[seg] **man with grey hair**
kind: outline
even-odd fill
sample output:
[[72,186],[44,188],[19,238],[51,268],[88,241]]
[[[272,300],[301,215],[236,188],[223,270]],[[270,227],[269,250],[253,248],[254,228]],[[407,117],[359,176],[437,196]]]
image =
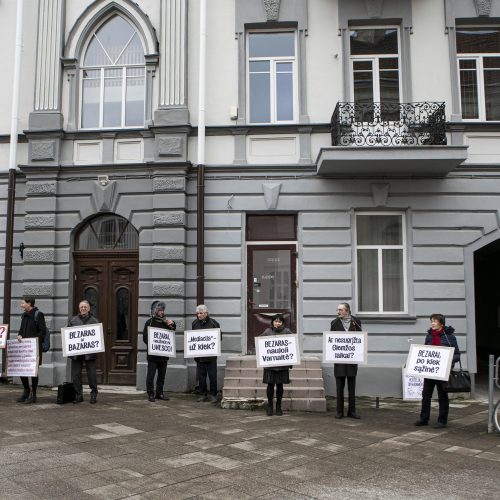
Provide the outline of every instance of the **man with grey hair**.
[[[217,356],[212,356],[208,357],[195,358],[197,365],[197,373],[200,395],[197,401],[200,402],[209,401],[215,403],[217,402]],[[197,318],[192,322],[192,330],[221,328],[218,322],[209,316],[208,308],[203,304],[197,306],[196,311]],[[207,390],[207,375],[210,383],[210,391]]]

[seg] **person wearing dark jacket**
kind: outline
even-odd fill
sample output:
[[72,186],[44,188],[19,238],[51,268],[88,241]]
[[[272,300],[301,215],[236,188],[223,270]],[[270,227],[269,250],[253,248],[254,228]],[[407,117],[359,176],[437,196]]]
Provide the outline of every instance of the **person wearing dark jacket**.
[[[449,402],[448,393],[444,391],[442,387],[444,382],[432,379],[424,378],[422,394],[422,403],[420,417],[415,423],[416,426],[427,426],[430,418],[432,394],[436,386],[438,396],[439,408],[438,419],[435,428],[444,428],[447,424],[449,409]],[[431,327],[428,331],[425,340],[425,345],[429,345],[451,347],[455,348],[452,363],[453,365],[460,360],[460,352],[458,346],[457,340],[454,334],[454,328],[450,326],[446,326],[446,321],[444,315],[440,314],[432,314],[430,317]]]
[[[276,384],[276,416],[283,416],[282,406],[283,388],[283,384],[290,384],[289,372],[290,366],[277,366],[275,367],[264,368],[263,375],[263,383],[267,384],[266,394],[268,401],[266,411],[267,416],[273,416],[273,409],[274,387]],[[271,326],[264,331],[260,336],[265,336],[288,335],[294,333],[285,326],[285,321],[282,314],[277,314],[271,318]]]
[[[166,400],[170,399],[164,392],[164,385],[168,361],[169,357],[154,355],[147,353],[147,367],[146,386],[149,402],[155,402],[155,399]],[[177,325],[173,320],[165,318],[165,312],[166,306],[164,302],[158,301],[154,301],[151,305],[151,318],[146,321],[143,330],[143,341],[148,346],[148,327],[160,328],[175,331]],[[156,392],[154,389],[154,379],[157,372],[156,387]]]
[[[348,387],[348,409],[347,416],[356,419],[360,418],[356,412],[355,393],[356,376],[358,368],[358,364],[344,364],[336,363],[334,366],[334,375],[336,380],[337,396],[337,402],[335,418],[339,419],[344,417],[344,394],[346,378]],[[356,317],[351,315],[351,310],[348,303],[340,303],[337,308],[337,317],[331,323],[330,331],[362,331],[361,322]]]
[[[39,365],[42,365],[42,353],[41,342],[42,336],[48,334],[43,313],[35,306],[35,298],[31,296],[24,296],[21,301],[21,307],[24,311],[21,317],[21,323],[17,338],[19,342],[24,338],[38,338],[38,347]],[[30,392],[29,377],[20,377],[23,385],[23,394],[17,400],[17,402],[29,404],[36,403],[37,397],[38,376],[36,377],[31,377],[31,390]]]
[[[217,394],[218,390],[217,383],[217,356],[204,357],[194,358],[197,364],[197,371],[199,391],[200,394],[197,400],[199,402],[209,401],[215,403],[217,402]],[[220,329],[220,324],[215,320],[209,316],[208,308],[202,304],[197,306],[196,311],[197,318],[192,322],[192,330],[207,329]],[[207,383],[207,375],[210,383],[210,389],[208,392]]]
[[[76,404],[83,402],[82,370],[84,362],[89,386],[91,390],[90,399],[91,405],[96,403],[98,391],[97,386],[96,361],[97,357],[97,353],[91,353],[79,355],[71,356],[71,374],[74,391],[74,398],[73,403]],[[87,325],[98,324],[99,320],[90,313],[90,303],[86,300],[82,300],[79,305],[79,309],[80,313],[70,319],[67,326],[70,327]]]

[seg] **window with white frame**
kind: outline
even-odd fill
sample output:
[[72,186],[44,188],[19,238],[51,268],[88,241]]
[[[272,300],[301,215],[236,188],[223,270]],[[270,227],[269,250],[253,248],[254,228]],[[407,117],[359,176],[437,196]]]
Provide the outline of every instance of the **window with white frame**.
[[500,27],[456,27],[456,48],[458,61],[461,107],[462,118],[468,120],[496,121],[500,119]]
[[96,29],[90,37],[84,52],[83,62],[81,66],[81,128],[110,128],[143,127],[145,118],[145,61],[143,45],[135,28],[125,19],[119,15],[114,15]]
[[406,254],[405,217],[404,213],[388,212],[381,213],[369,212],[360,212],[355,215],[356,239],[356,279],[358,311],[364,313],[403,313],[407,311],[406,284]]
[[248,91],[247,104],[249,112],[249,122],[254,123],[275,123],[292,122],[296,120],[297,108],[297,85],[296,36],[294,31],[274,31],[272,32],[249,32],[247,37],[248,63],[247,73],[248,77],[247,87]]
[[[364,105],[370,105],[375,102],[398,105],[400,103],[401,85],[399,55],[399,31],[397,27],[387,27],[383,28],[350,28],[350,53],[351,59],[352,85],[351,91],[355,102]],[[385,116],[375,117],[384,120],[399,120],[399,107],[384,107],[382,112]]]

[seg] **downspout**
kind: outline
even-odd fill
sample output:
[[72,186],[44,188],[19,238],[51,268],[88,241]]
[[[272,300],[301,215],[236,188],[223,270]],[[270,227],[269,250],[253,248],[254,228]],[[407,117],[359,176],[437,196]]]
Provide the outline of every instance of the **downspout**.
[[198,151],[197,158],[198,162],[197,169],[197,304],[204,304],[204,284],[205,280],[204,273],[204,198],[205,194],[204,183],[205,151],[205,100],[206,78],[206,0],[200,0],[200,29],[199,52],[199,98],[198,121]]
[[[3,310],[3,324],[10,324],[11,308],[12,266],[13,241],[15,208],[15,196],[17,161],[17,154],[19,110],[19,93],[22,45],[23,0],[17,0],[16,29],[16,35],[13,80],[10,144],[8,186],[6,232],[5,261],[4,273]],[[2,381],[6,381],[6,349],[2,349]]]

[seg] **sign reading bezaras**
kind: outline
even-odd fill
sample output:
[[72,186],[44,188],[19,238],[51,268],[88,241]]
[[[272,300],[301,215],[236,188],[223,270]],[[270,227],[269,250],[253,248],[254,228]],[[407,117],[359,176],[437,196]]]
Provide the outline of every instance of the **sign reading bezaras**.
[[153,327],[149,326],[148,329],[148,354],[151,355],[169,357],[176,357],[175,335],[175,331]]
[[97,324],[80,325],[78,326],[61,328],[62,344],[63,356],[67,357],[85,354],[97,353],[105,351],[102,322]]
[[406,364],[406,371],[407,375],[412,375],[436,380],[447,381],[449,377],[454,351],[453,347],[413,344],[410,347]]
[[257,362],[257,367],[272,367],[298,365],[300,364],[300,352],[297,334],[286,335],[268,336],[255,337],[256,356]]

